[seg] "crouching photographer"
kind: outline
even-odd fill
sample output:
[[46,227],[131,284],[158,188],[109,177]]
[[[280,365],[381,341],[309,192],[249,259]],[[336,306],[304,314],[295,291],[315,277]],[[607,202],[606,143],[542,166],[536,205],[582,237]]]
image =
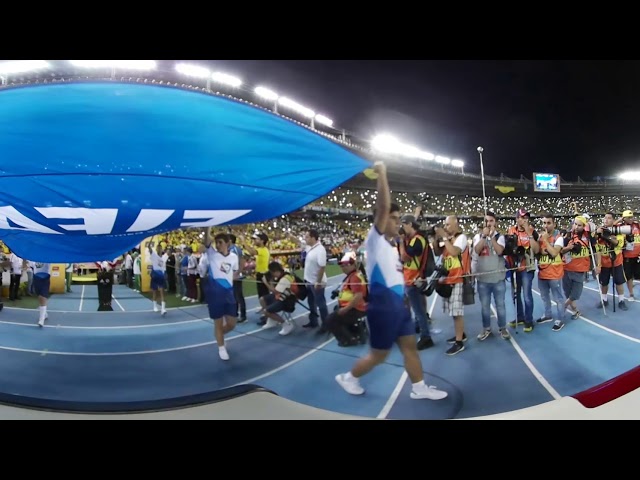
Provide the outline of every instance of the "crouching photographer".
[[366,314],[367,282],[363,275],[358,271],[355,256],[347,253],[338,263],[346,277],[340,287],[332,292],[332,299],[338,297],[338,307],[327,317],[326,324],[327,329],[334,335],[341,347],[353,346],[366,341],[366,328],[362,320]]

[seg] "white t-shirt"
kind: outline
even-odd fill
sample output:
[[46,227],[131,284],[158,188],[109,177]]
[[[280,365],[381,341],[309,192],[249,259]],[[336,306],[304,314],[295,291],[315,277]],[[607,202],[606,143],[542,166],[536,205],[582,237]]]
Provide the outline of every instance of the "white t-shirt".
[[210,279],[211,279],[225,289],[233,289],[234,272],[237,272],[239,268],[239,263],[237,255],[234,253],[230,252],[225,256],[212,247],[211,246],[206,250],[207,262],[209,269]]
[[46,277],[50,275],[50,264],[48,263],[42,263],[36,262],[34,268],[34,276],[42,277]]
[[[390,244],[383,234],[379,233],[375,225],[371,229],[366,240],[365,247],[367,254],[367,262],[366,269],[368,278],[371,284],[371,288],[372,294],[375,289],[380,288],[393,291],[403,302],[404,294],[404,284],[403,265],[397,248]],[[375,301],[375,297],[371,296],[371,300]]]
[[163,259],[156,253],[158,252],[153,251],[152,253],[151,251],[151,256],[152,270],[159,273],[164,274],[165,270],[165,263]]
[[[315,245],[311,247],[307,246],[306,249],[307,254],[305,259],[304,280],[313,284],[318,281],[318,274],[322,267],[326,268],[327,261],[325,248],[319,240]],[[326,283],[327,279],[326,270],[322,278],[322,283]]]

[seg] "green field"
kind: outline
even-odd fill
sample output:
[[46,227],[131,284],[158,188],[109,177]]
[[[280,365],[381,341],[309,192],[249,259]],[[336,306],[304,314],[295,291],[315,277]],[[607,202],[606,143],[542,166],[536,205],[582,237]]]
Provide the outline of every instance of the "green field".
[[[190,302],[185,302],[178,298],[174,295],[167,295],[165,298],[166,307],[169,308],[181,307],[194,304]],[[243,284],[243,290],[245,298],[257,294],[257,284],[253,281],[245,281]],[[337,265],[328,265],[326,269],[326,273],[328,277],[333,277],[338,275],[342,275],[342,269]],[[152,292],[147,292],[142,294],[151,300],[152,297]],[[302,277],[304,271],[300,270],[295,271],[296,275]]]

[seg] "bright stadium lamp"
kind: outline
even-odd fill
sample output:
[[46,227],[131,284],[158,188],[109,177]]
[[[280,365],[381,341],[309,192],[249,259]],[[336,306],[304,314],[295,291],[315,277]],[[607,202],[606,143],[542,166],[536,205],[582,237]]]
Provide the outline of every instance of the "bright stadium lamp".
[[234,76],[219,72],[214,72],[211,76],[212,80],[218,83],[230,86],[236,88],[240,87],[243,83],[242,80]]
[[180,63],[175,66],[175,69],[179,74],[194,78],[205,79],[207,84],[206,87],[207,91],[211,92],[211,80],[212,72],[205,67],[190,64]]
[[333,125],[333,120],[332,120],[325,116],[318,113],[315,117],[315,121],[316,121],[321,124],[330,127],[334,126]]
[[302,105],[287,97],[279,97],[278,102],[280,105],[284,107],[294,111],[305,117],[310,119],[311,123],[311,128],[315,128],[315,119],[316,113],[309,108]]
[[619,173],[618,178],[624,181],[640,181],[640,171],[626,171],[628,172]]
[[458,168],[462,168],[464,167],[464,163],[463,161],[458,159],[455,159],[451,161],[451,165],[454,167]]
[[73,65],[80,68],[105,69],[111,69],[111,78],[115,80],[115,74],[117,69],[128,70],[156,70],[157,65],[155,60],[70,60],[69,62]]
[[254,93],[260,97],[266,100],[273,102],[273,109],[275,113],[278,113],[278,103],[279,95],[274,91],[268,88],[262,86],[258,86],[254,89]]
[[50,68],[50,64],[44,60],[22,60],[18,61],[9,61],[0,63],[0,77],[2,85],[6,85],[10,75],[14,75],[36,71]]

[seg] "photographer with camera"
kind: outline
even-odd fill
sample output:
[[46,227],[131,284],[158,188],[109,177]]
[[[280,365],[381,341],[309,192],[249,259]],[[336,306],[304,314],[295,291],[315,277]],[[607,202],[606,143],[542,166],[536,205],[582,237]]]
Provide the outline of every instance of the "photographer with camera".
[[516,320],[509,323],[509,327],[516,328],[519,324],[524,324],[524,332],[529,333],[534,330],[533,315],[533,297],[532,284],[536,268],[534,254],[539,248],[538,235],[530,221],[530,213],[521,207],[516,213],[516,225],[509,228],[505,241],[505,250],[504,255],[507,260],[507,265],[512,269],[511,276],[516,282],[515,297],[517,316]]
[[563,293],[561,287],[561,283],[564,276],[564,266],[561,254],[564,243],[563,233],[557,230],[554,216],[550,213],[544,213],[542,217],[543,229],[539,236],[539,247],[534,249],[534,253],[538,254],[538,286],[544,307],[544,315],[535,322],[541,324],[553,321],[551,298],[552,294],[556,303],[557,317],[552,328],[553,331],[560,331],[564,326],[565,310]]
[[505,277],[505,263],[502,255],[505,247],[505,237],[497,231],[497,219],[495,213],[487,211],[485,216],[483,229],[481,233],[475,235],[473,242],[474,253],[477,257],[474,263],[473,272],[478,283],[478,293],[481,304],[483,331],[477,336],[478,340],[483,341],[491,335],[491,306],[492,294],[496,306],[498,327],[502,338],[506,340],[510,340],[510,335],[506,326],[506,317],[505,294],[506,290]]
[[436,256],[442,255],[443,266],[449,274],[441,280],[440,284],[450,287],[450,296],[446,296],[440,293],[443,298],[443,311],[454,318],[455,337],[446,340],[452,347],[446,351],[446,355],[454,355],[465,350],[464,343],[467,339],[464,329],[464,310],[463,287],[466,273],[470,272],[470,255],[467,237],[462,232],[456,216],[447,216],[443,227],[434,227],[436,240],[434,247]]
[[616,222],[616,226],[622,227],[627,226],[632,230],[625,234],[625,248],[623,252],[623,267],[627,283],[627,287],[629,292],[629,302],[635,301],[634,292],[634,279],[640,277],[640,223],[634,219],[634,213],[630,210],[626,210]]
[[[595,249],[595,238],[593,234],[585,230],[588,221],[582,216],[577,216],[574,220],[572,229],[565,237],[565,245],[561,252],[564,256],[565,265],[564,265],[563,288],[566,299],[565,308],[569,307],[572,312],[572,318],[577,318],[581,315],[575,302],[581,298],[585,277],[585,273],[590,271],[591,267],[591,254]],[[596,250],[595,253],[596,275],[599,275],[601,266],[600,255]]]
[[331,299],[338,298],[338,305],[335,311],[329,314],[326,320],[326,327],[335,337],[341,347],[353,346],[358,344],[360,339],[356,337],[353,332],[353,328],[366,314],[367,305],[365,300],[367,292],[367,283],[363,275],[358,271],[355,253],[346,253],[340,261],[339,264],[343,272],[346,276],[340,287],[332,292]]
[[421,295],[420,290],[415,284],[418,279],[422,278],[430,251],[428,241],[418,232],[419,226],[415,215],[404,215],[401,220],[400,238],[398,244],[400,255],[403,262],[403,272],[405,283],[405,294],[408,298],[410,307],[414,314],[420,330],[420,336],[417,346],[418,350],[423,350],[432,347],[434,343],[430,335],[429,324],[429,315],[427,311],[425,297]]
[[[622,251],[625,244],[626,237],[625,232],[631,233],[630,227],[626,225],[618,227],[614,225],[614,214],[611,212],[607,212],[604,218],[604,225],[596,230],[597,238],[597,242],[596,247],[601,259],[600,286],[603,307],[608,306],[608,289],[613,270],[613,276],[614,286],[620,298],[618,305],[620,310],[627,311],[626,299],[624,295],[624,287],[626,280],[623,264],[623,256]],[[595,307],[601,308],[600,301]]]

